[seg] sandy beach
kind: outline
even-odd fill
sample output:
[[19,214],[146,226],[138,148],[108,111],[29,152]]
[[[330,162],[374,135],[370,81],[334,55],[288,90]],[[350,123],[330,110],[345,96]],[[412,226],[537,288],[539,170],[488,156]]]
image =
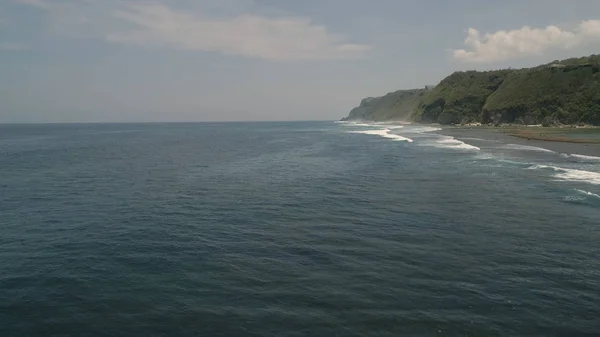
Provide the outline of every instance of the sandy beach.
[[[440,134],[454,137],[459,140],[469,143],[469,139],[477,138],[509,144],[514,144],[544,148],[559,153],[575,154],[600,157],[600,143],[595,142],[600,138],[600,129],[585,130],[564,128],[560,133],[561,138],[572,141],[553,141],[534,139],[528,139],[511,135],[515,129],[484,127],[447,127],[437,132]],[[544,135],[547,130],[543,128],[521,128],[515,130],[540,130],[540,134]],[[582,141],[586,141],[591,140],[590,144]],[[585,133],[585,137],[582,137],[582,133]],[[547,129],[553,131],[557,129]]]

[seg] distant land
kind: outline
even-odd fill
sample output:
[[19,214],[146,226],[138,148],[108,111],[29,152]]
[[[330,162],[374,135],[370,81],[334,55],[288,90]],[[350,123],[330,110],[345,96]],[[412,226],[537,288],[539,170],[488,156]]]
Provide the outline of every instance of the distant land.
[[557,61],[531,68],[484,71],[468,71],[456,72],[443,79],[438,85],[416,89],[395,91],[383,96],[366,98],[342,120],[348,121],[356,120],[369,121],[411,121],[421,123],[436,123],[447,125],[484,124],[488,125],[515,124],[552,126],[567,125],[600,125],[600,55],[592,55],[587,57],[575,58]]

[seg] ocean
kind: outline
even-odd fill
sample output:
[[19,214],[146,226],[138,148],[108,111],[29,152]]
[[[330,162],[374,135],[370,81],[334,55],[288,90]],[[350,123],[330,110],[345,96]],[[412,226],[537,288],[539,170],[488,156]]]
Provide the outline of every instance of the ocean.
[[577,154],[577,145],[568,153],[481,137],[456,139],[431,126],[317,122],[270,123],[83,124],[0,125],[0,336],[543,336],[600,336],[600,157]]

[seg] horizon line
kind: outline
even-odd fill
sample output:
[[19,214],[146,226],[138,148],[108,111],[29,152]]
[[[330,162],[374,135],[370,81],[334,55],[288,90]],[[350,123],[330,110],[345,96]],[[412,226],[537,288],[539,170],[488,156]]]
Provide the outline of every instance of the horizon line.
[[275,123],[298,122],[334,122],[340,120],[326,119],[322,120],[231,120],[221,121],[217,120],[197,121],[88,121],[84,122],[70,121],[55,121],[41,122],[35,121],[29,122],[25,121],[21,122],[0,122],[0,125],[40,125],[55,124],[53,125],[62,124],[78,124],[82,125],[91,124],[199,124],[203,123],[212,124],[235,123]]

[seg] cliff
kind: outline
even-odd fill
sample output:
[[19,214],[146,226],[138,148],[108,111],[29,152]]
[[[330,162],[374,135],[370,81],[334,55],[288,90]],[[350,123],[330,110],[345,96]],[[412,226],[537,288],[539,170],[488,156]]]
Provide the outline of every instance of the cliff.
[[461,72],[456,72],[445,78],[433,90],[429,92],[421,99],[415,112],[412,116],[412,120],[424,123],[434,123],[449,124],[479,122],[482,118],[482,109],[485,104],[488,97],[500,87],[510,73],[508,70],[499,71],[479,72],[475,71]]
[[558,61],[537,67],[514,70],[503,70],[482,72],[472,71],[455,73],[442,80],[436,88],[423,97],[411,119],[423,123],[458,124],[476,122],[495,125],[503,123],[552,125],[557,124],[600,124],[600,54],[588,57]]
[[363,100],[360,107],[354,109],[345,120],[357,119],[378,121],[410,119],[416,122],[448,124],[482,123],[496,125],[504,123],[553,125],[560,124],[589,124],[600,125],[600,55],[593,55],[588,57],[576,58],[558,61],[532,68],[499,70],[493,71],[476,71],[456,72],[445,78],[434,88],[398,91],[382,97]]
[[363,99],[358,107],[354,108],[344,120],[384,121],[393,120],[408,120],[414,112],[426,90],[427,89],[415,89],[411,90],[401,90],[379,97],[371,97]]

